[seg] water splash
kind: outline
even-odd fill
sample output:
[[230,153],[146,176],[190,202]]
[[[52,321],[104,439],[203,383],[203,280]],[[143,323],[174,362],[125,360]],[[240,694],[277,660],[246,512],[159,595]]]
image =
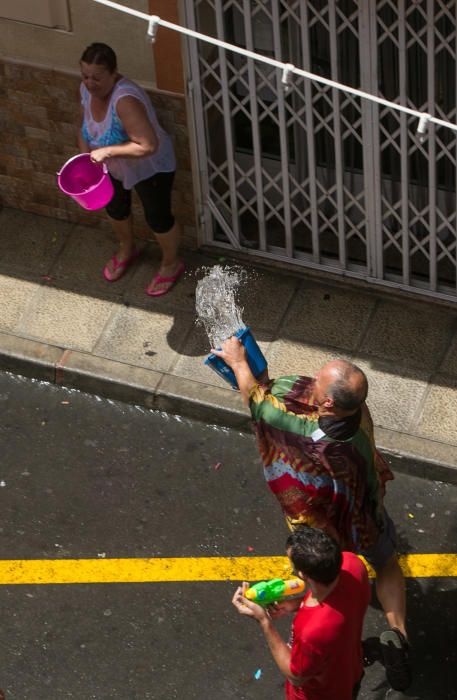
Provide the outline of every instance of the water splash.
[[209,270],[203,279],[197,283],[196,292],[196,304],[197,322],[203,325],[213,348],[220,347],[221,343],[245,326],[241,316],[243,309],[237,304],[237,294],[240,287],[246,280],[247,274],[242,268],[216,265]]

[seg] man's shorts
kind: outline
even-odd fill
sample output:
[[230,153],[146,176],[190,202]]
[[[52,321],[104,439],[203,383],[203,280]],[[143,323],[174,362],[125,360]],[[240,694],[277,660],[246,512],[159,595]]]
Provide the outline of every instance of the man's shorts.
[[397,535],[394,523],[385,509],[383,511],[384,528],[377,541],[365,551],[359,551],[376,572],[383,567],[391,557],[395,554],[397,546]]

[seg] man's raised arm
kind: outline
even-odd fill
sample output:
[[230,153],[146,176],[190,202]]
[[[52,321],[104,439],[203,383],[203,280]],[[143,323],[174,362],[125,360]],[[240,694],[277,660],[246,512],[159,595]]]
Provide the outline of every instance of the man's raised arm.
[[241,341],[233,335],[232,337],[222,343],[222,350],[211,349],[211,352],[225,361],[228,366],[232,369],[235,375],[241,395],[245,404],[249,404],[249,395],[252,388],[256,385],[257,381],[252,372],[249,366],[246,355],[246,351]]

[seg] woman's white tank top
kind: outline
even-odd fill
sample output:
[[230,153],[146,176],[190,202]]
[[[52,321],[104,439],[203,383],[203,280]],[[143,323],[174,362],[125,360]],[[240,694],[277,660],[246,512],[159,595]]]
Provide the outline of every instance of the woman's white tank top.
[[160,172],[173,172],[176,168],[176,162],[172,143],[170,137],[160,125],[154,109],[148,96],[142,88],[132,81],[122,77],[115,85],[110,100],[104,120],[100,122],[94,121],[90,107],[90,94],[82,82],[80,87],[81,101],[84,111],[84,116],[82,130],[83,137],[92,149],[105,146],[123,143],[130,140],[117,114],[116,108],[117,102],[121,97],[130,96],[139,100],[144,106],[158,139],[158,148],[154,154],[138,158],[131,158],[113,157],[106,161],[107,168],[113,177],[121,181],[125,189],[131,189],[138,182],[146,179]]

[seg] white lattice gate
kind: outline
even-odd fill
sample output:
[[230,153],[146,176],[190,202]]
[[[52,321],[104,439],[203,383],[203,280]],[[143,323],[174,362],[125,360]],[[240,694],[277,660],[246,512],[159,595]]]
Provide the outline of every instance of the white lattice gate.
[[[201,215],[206,242],[217,246],[246,250],[258,255],[341,273],[453,300],[457,299],[456,190],[457,146],[456,131],[432,126],[423,144],[416,137],[417,119],[294,75],[290,92],[283,91],[280,70],[193,39],[188,45],[197,156],[200,167]],[[457,73],[456,2],[425,0],[366,1],[338,0],[185,0],[186,22],[191,28],[422,111],[456,122]]]

